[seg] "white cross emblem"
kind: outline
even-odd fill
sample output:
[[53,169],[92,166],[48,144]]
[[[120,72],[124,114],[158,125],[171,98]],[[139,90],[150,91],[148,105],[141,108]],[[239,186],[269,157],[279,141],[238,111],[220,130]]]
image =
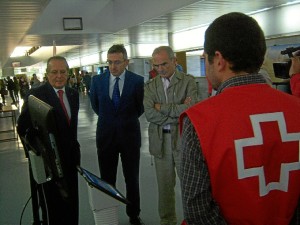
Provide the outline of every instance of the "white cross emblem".
[[286,163],[281,163],[280,173],[280,177],[279,182],[271,182],[267,184],[265,179],[264,166],[250,168],[246,169],[244,163],[244,147],[250,146],[263,145],[263,138],[260,123],[265,122],[276,121],[278,124],[282,142],[298,141],[300,143],[300,133],[287,133],[285,120],[282,112],[275,113],[270,113],[264,114],[250,115],[250,118],[254,133],[254,137],[235,140],[235,146],[237,163],[238,175],[238,179],[242,179],[250,177],[259,176],[259,186],[260,196],[264,196],[268,194],[271,190],[279,190],[287,192],[288,188],[289,178],[289,172],[295,170],[300,170],[300,144],[299,146],[299,154],[298,161],[294,162]]

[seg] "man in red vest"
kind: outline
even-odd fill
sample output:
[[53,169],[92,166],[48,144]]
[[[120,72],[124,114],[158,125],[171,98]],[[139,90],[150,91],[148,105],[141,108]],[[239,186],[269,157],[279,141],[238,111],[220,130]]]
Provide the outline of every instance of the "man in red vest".
[[218,18],[207,28],[205,35],[204,52],[206,67],[206,74],[214,89],[217,90],[216,95],[191,107],[180,116],[182,135],[182,145],[181,180],[184,215],[187,225],[221,225],[225,224],[236,225],[279,225],[300,224],[299,200],[300,196],[300,119],[300,100],[291,95],[278,91],[267,84],[265,79],[258,72],[263,62],[266,49],[264,34],[258,24],[253,18],[241,13],[229,13]]

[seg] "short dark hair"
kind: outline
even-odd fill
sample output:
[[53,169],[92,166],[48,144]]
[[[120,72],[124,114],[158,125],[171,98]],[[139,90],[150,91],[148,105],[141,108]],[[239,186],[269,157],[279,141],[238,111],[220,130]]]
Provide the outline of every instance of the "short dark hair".
[[65,58],[61,56],[54,56],[50,57],[47,61],[47,65],[46,72],[48,73],[50,70],[50,62],[53,60],[61,60],[65,62],[67,69],[68,70],[69,70],[69,66],[67,62],[66,58]]
[[162,51],[163,51],[167,52],[169,59],[171,59],[171,60],[175,58],[175,54],[172,48],[168,46],[162,46],[155,48],[152,54],[152,57],[157,54],[161,52]]
[[219,51],[226,60],[231,63],[231,71],[238,72],[244,71],[248,73],[253,73],[258,72],[264,60],[266,50],[266,46],[264,34],[256,20],[242,13],[233,12],[224,15],[214,20],[212,24],[208,28],[205,33],[204,51],[208,54],[208,61],[211,63],[216,51]]
[[123,57],[126,61],[128,58],[128,57],[126,49],[123,44],[116,44],[112,46],[111,46],[108,51],[107,54],[120,53],[124,54],[123,55]]

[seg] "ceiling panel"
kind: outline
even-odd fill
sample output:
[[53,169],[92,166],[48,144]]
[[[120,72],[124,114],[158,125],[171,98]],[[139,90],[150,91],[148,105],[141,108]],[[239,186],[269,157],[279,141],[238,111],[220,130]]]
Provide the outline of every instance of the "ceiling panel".
[[50,0],[25,0],[27,1],[19,0],[0,0],[0,36],[0,67],[2,67],[4,63],[13,51],[16,46],[20,43],[29,28],[34,21],[40,14],[47,5]]
[[[276,6],[287,2],[287,0],[255,0],[251,1],[239,0],[203,0],[199,1],[193,0],[163,0],[152,0],[151,4],[145,0],[126,0],[126,9],[123,0],[16,0],[0,0],[0,67],[9,66],[8,60],[10,55],[16,46],[20,45],[27,46],[51,46],[54,40],[58,46],[68,45],[77,46],[77,50],[72,49],[73,52],[80,52],[86,54],[96,51],[106,50],[112,44],[121,42],[125,44],[134,43],[159,43],[168,41],[168,34],[192,27],[203,25],[209,23],[217,17],[225,13],[236,11],[247,13],[265,8]],[[83,19],[84,31],[64,31],[61,27],[61,18],[66,16],[70,17],[80,15]],[[130,4],[133,4],[140,9],[135,9],[135,15],[128,15]],[[56,18],[60,18],[50,25],[50,22]],[[68,4],[72,4],[72,11],[69,10]],[[101,7],[95,9],[95,4],[101,5]],[[42,60],[50,55],[40,56]],[[122,23],[122,29],[118,28]],[[124,5],[124,8],[118,7]],[[114,4],[118,4],[117,8]]]

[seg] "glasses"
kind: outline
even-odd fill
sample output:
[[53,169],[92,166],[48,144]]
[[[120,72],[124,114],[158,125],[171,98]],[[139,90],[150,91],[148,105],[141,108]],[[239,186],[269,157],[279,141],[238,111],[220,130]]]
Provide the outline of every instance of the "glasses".
[[119,60],[115,60],[117,61],[107,61],[107,64],[110,65],[114,65],[118,66],[122,64],[125,60],[121,61]]

